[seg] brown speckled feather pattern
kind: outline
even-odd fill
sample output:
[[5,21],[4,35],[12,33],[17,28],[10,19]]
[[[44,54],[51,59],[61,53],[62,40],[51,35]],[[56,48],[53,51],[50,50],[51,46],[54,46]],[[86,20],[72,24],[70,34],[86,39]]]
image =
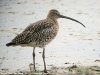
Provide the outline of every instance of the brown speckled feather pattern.
[[12,40],[12,43],[15,43],[15,45],[27,46],[38,47],[43,47],[49,43],[53,38],[54,40],[54,38],[56,35],[58,31],[58,27],[59,29],[57,21],[50,20],[48,19],[43,19],[45,20],[41,20],[30,25],[21,33]]
[[42,54],[44,66],[44,74],[46,73],[48,75],[49,73],[47,72],[45,58],[45,46],[52,41],[57,34],[59,28],[57,20],[59,18],[64,18],[69,19],[78,23],[85,27],[86,26],[77,20],[66,16],[60,14],[60,12],[54,9],[53,9],[51,10],[50,10],[48,14],[46,19],[38,21],[28,26],[24,31],[14,38],[11,42],[6,44],[6,46],[19,46],[17,45],[24,46],[28,46],[33,47],[33,54],[32,52],[33,58],[33,68],[32,72],[36,73],[34,72],[36,71],[35,62],[35,48],[38,47],[43,48],[43,52]]

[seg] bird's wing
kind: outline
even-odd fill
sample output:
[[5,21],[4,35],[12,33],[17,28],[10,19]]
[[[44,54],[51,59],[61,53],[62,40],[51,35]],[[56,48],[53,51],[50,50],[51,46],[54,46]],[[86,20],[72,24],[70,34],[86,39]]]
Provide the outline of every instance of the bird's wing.
[[25,40],[24,40],[28,34],[30,34],[30,32],[26,31],[28,32],[25,32],[21,33],[15,37],[12,41],[12,43],[15,43],[13,44],[18,45],[25,42]]
[[44,37],[46,33],[46,35],[48,35],[52,32],[53,28],[52,27],[53,24],[52,23],[48,23],[44,21],[40,21],[32,24],[28,27],[20,34],[13,39],[12,42],[18,44],[27,44],[33,41],[39,40],[38,41],[40,40],[38,39],[42,39],[39,37]]

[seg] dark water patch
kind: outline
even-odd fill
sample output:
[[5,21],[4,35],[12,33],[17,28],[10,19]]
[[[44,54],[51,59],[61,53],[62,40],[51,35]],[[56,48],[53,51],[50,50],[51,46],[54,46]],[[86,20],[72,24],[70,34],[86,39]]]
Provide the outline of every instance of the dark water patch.
[[17,2],[16,4],[23,4],[21,2]]
[[94,48],[93,51],[96,51]]
[[63,0],[58,0],[60,2]]
[[63,63],[66,64],[71,64],[69,62],[65,62],[67,63]]
[[19,29],[17,28],[11,28],[14,30]]
[[4,14],[4,12],[0,11],[0,14]]
[[5,58],[7,57],[1,57],[0,59],[3,60],[7,59]]
[[32,4],[41,4],[39,2],[35,2]]
[[6,31],[4,30],[0,30],[0,32]]
[[17,12],[11,11],[7,12],[10,14],[15,14],[19,12]]
[[100,62],[100,60],[95,60],[95,62]]
[[89,40],[94,40],[92,39],[86,39]]
[[23,15],[31,15],[36,14],[34,12],[28,13],[24,12]]
[[15,4],[23,4],[27,3],[27,0],[22,2],[18,2]]
[[0,32],[7,32],[11,30],[9,30],[1,29]]
[[64,6],[63,2],[62,4],[61,2],[61,6]]
[[82,39],[85,40],[93,41],[93,39]]
[[39,54],[42,54],[42,52],[39,52]]
[[100,35],[100,32],[97,32],[98,35]]
[[88,13],[81,12],[77,12],[76,14],[81,15],[88,15]]
[[69,35],[71,36],[75,34],[70,33]]
[[7,7],[4,9],[12,9],[12,7]]

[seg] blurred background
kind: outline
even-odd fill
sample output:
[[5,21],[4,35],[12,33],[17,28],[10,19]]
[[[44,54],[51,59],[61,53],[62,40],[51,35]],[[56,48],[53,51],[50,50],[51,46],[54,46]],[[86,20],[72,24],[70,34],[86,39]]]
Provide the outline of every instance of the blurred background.
[[[53,9],[57,9],[60,13],[66,16],[68,16],[76,19],[83,23],[86,27],[86,28],[83,27],[79,24],[75,22],[68,20],[64,19],[60,19],[58,20],[59,24],[59,31],[57,36],[46,48],[46,58],[47,68],[50,68],[51,66],[64,67],[62,66],[67,67],[70,65],[74,64],[84,66],[100,66],[100,61],[98,63],[97,60],[100,60],[100,20],[99,21],[100,15],[100,0],[0,0],[0,71],[2,71],[2,69],[6,69],[10,71],[8,72],[14,72],[18,70],[28,70],[29,68],[29,64],[32,63],[32,54],[33,48],[31,47],[19,47],[21,46],[13,47],[6,47],[6,43],[10,42],[16,35],[20,33],[30,24],[39,20],[44,19],[45,19],[47,15],[49,10]],[[36,48],[36,65],[37,69],[43,69],[43,62],[41,52],[42,54],[42,49],[40,48]]]

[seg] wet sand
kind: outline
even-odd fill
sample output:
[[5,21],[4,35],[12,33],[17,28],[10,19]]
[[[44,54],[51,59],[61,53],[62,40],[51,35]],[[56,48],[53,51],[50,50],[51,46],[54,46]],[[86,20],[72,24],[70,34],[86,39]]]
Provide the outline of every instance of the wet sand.
[[[64,19],[60,19],[58,20],[59,24],[59,32],[57,36],[46,48],[46,57],[47,69],[49,70],[53,67],[57,67],[53,70],[55,75],[60,75],[59,71],[60,72],[64,74],[61,75],[65,75],[65,73],[68,74],[65,70],[70,66],[74,65],[81,66],[85,66],[86,68],[88,67],[95,66],[100,67],[100,21],[99,22],[100,14],[100,1],[90,0],[76,0],[78,1],[72,0],[47,0],[49,1],[43,0],[38,0],[40,1],[34,0],[0,0],[0,72],[1,74],[4,70],[8,72],[9,73],[15,73],[18,71],[22,71],[29,72],[29,64],[32,63],[32,49],[34,48],[28,47],[19,47],[21,46],[13,47],[6,47],[5,44],[9,42],[17,35],[21,32],[30,24],[36,21],[43,19],[47,16],[48,11],[53,8],[53,9],[57,9],[63,14],[67,16],[69,16],[76,19],[80,21],[87,26],[84,28],[80,25],[71,21]],[[36,48],[36,66],[39,71],[42,71],[43,69],[43,62],[41,52],[42,54],[42,49],[38,48]],[[54,70],[57,70],[57,74],[55,74],[56,71]],[[62,68],[67,68],[65,69]],[[71,74],[74,75],[76,74]]]
[[20,71],[20,70],[16,72],[11,74],[12,73],[7,73],[6,69],[4,72],[4,69],[0,75],[100,75],[100,67],[96,66],[90,66],[92,67],[86,66],[88,67],[84,66],[86,67],[80,66],[72,65],[74,66],[66,67],[68,68],[64,67],[58,67],[60,68],[52,66],[48,71],[48,73],[44,73],[43,71],[37,70],[36,72],[32,71]]

